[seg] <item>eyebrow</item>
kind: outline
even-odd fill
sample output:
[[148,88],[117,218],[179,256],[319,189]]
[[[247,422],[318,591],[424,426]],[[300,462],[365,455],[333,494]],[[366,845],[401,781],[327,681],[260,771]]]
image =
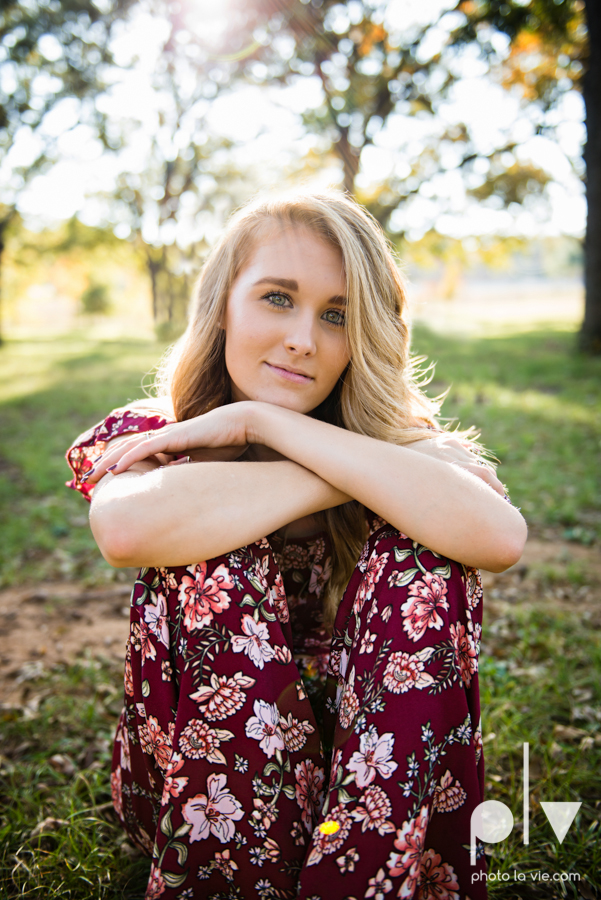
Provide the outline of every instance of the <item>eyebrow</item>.
[[[254,287],[263,284],[272,284],[280,286],[293,291],[298,292],[299,288],[298,282],[293,279],[288,279],[281,277],[269,276],[265,276],[254,283]],[[345,296],[336,295],[328,299],[328,302],[335,303],[344,306],[348,303]]]
[[298,292],[299,288],[297,280],[282,278],[283,277],[266,276],[255,282],[255,286],[262,284],[276,284],[282,287]]

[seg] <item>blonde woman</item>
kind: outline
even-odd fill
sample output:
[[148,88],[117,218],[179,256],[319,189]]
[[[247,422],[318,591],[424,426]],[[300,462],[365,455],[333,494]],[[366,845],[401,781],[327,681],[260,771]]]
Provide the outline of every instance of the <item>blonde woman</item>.
[[470,814],[484,797],[477,675],[482,603],[477,567],[500,571],[519,560],[527,532],[521,514],[503,499],[499,481],[458,441],[441,435],[433,406],[412,379],[404,286],[378,223],[348,197],[334,194],[290,196],[254,204],[235,216],[202,270],[188,329],[162,371],[162,397],[118,410],[76,442],[67,455],[76,476],[71,484],[93,499],[90,520],[99,547],[111,565],[142,567],[133,589],[125,672],[125,706],[116,737],[112,779],[115,807],[129,835],[153,857],[146,898],[284,898],[485,897],[485,881],[471,878],[485,863],[469,864]]

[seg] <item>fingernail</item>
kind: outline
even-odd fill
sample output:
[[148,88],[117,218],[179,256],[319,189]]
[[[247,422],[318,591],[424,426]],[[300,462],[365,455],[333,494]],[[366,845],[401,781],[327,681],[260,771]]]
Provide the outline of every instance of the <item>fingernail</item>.
[[116,469],[118,464],[115,464],[107,468],[108,473],[109,472],[111,472],[115,469]]
[[88,478],[91,473],[86,473],[80,478],[81,483],[85,483],[88,479]]

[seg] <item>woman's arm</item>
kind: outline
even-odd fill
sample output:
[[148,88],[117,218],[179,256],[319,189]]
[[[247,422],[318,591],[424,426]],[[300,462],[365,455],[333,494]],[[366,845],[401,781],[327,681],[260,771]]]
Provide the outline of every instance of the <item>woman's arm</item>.
[[206,462],[188,465],[172,465],[161,468],[137,461],[132,468],[116,477],[106,474],[95,487],[90,514],[90,525],[103,556],[112,566],[175,566],[212,558],[255,541],[297,519],[345,502],[351,499],[310,471],[293,462],[287,460],[274,462]]
[[243,402],[229,405],[187,422],[170,425],[146,437],[138,436],[105,455],[93,478],[100,478],[110,464],[116,464],[115,473],[124,472],[133,462],[158,452],[184,452],[195,447],[255,444],[268,446],[293,462],[275,463],[213,463],[164,469],[144,479],[144,484],[123,483],[120,478],[93,504],[92,527],[106,559],[118,565],[173,565],[226,552],[266,534],[295,519],[342,502],[352,496],[406,534],[439,553],[469,565],[499,572],[519,560],[526,537],[526,525],[519,512],[469,472],[407,447],[393,445],[341,429],[282,408],[259,402]]
[[408,447],[398,446],[338,428],[305,416],[302,428],[295,412],[256,402],[249,436],[250,442],[263,443],[314,472],[327,482],[356,499],[411,538],[445,556],[478,568],[501,571],[516,563],[522,554],[527,535],[526,523],[520,513],[480,479],[461,467],[449,464]]

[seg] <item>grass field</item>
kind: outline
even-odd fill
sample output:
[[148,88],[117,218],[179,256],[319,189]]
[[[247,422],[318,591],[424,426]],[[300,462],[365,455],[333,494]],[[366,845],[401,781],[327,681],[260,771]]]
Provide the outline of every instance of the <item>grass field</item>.
[[[598,576],[588,566],[559,557],[556,563],[500,577],[488,605],[481,678],[487,769],[487,799],[500,799],[513,809],[517,826],[506,842],[489,846],[491,871],[502,877],[488,886],[494,898],[594,897],[601,886],[601,735],[601,624]],[[132,854],[109,809],[108,767],[112,734],[120,704],[121,667],[107,657],[83,658],[38,677],[30,671],[28,707],[0,709],[0,898],[115,898],[142,896],[148,863]],[[600,447],[601,443],[601,360],[589,360],[573,353],[574,335],[567,331],[535,331],[495,338],[443,339],[422,329],[415,332],[416,349],[438,362],[431,392],[435,394],[452,385],[444,414],[481,430],[483,442],[502,460],[501,476],[538,537],[596,548],[601,537]],[[100,558],[87,527],[87,509],[81,497],[62,487],[69,473],[62,456],[73,438],[113,407],[141,395],[141,379],[157,361],[162,348],[146,342],[98,342],[67,339],[11,342],[0,349],[0,587],[61,577],[93,585],[119,577]],[[541,800],[581,800],[582,808],[562,845],[557,842],[539,806]],[[528,847],[520,842],[522,742],[531,744],[532,832]],[[532,880],[535,872],[579,874],[581,882]],[[515,870],[527,874],[523,884],[501,879]],[[35,835],[36,826],[47,819],[46,830]]]

